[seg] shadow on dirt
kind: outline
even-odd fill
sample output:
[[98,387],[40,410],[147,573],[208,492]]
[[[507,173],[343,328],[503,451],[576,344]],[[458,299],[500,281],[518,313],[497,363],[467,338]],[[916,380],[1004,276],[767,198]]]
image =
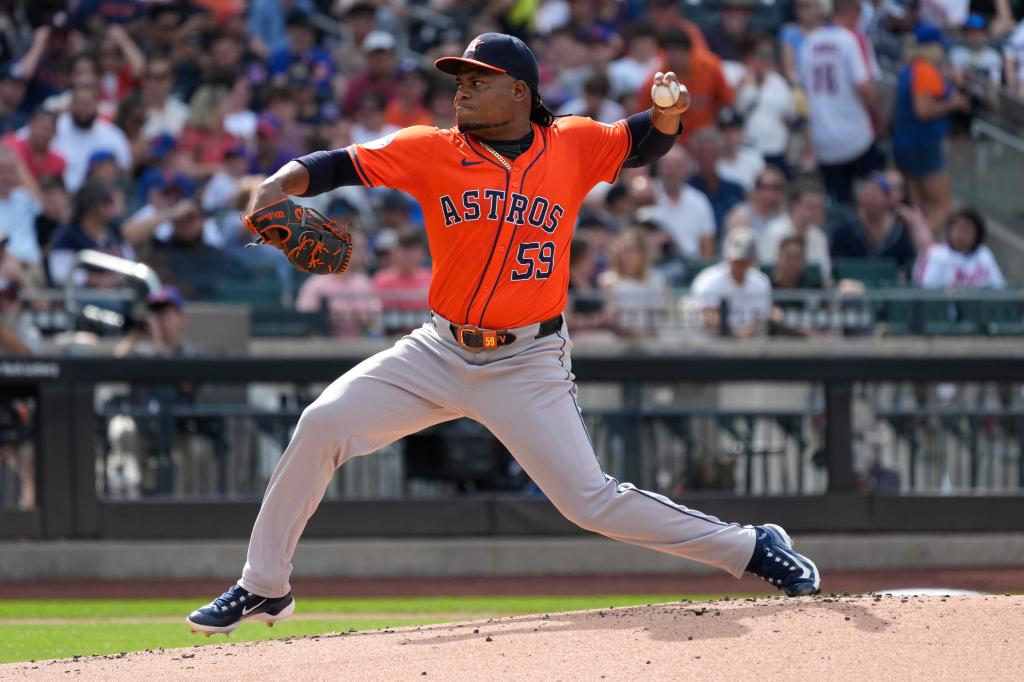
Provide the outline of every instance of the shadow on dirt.
[[[614,629],[642,629],[653,641],[680,641],[734,638],[750,633],[748,623],[756,619],[773,619],[800,612],[819,618],[820,632],[848,627],[868,632],[882,632],[889,626],[888,621],[875,615],[866,599],[856,601],[837,599],[742,601],[700,603],[686,602],[564,614],[524,616],[446,627],[447,632],[434,637],[420,637],[408,640],[411,645],[433,645],[466,641],[493,635],[503,637],[528,634],[542,631],[546,634],[565,632],[594,631]],[[779,630],[786,625],[780,622]]]

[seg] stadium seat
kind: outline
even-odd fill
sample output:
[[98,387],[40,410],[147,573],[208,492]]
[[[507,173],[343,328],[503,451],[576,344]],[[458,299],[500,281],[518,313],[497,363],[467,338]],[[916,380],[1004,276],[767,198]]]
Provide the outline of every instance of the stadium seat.
[[331,328],[329,311],[325,309],[312,312],[303,312],[291,310],[254,308],[251,313],[251,328],[253,337],[283,337],[298,338],[314,336],[330,336]]
[[277,280],[267,281],[234,280],[226,279],[216,283],[215,301],[222,303],[246,304],[253,308],[268,309],[279,309],[283,307],[281,287]]
[[888,259],[877,259],[873,260],[838,258],[833,261],[834,279],[852,279],[860,281],[868,288],[881,288],[900,285],[899,275],[900,268],[894,260]]

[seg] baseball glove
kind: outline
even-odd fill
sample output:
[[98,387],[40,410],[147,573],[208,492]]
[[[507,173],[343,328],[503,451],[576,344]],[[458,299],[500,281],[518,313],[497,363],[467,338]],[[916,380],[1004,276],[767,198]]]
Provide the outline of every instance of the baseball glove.
[[347,268],[350,262],[352,246],[351,237],[345,228],[312,209],[298,206],[287,197],[267,206],[257,209],[243,218],[244,225],[257,237],[251,245],[269,244],[281,250],[295,267],[303,271],[318,274],[339,274]]

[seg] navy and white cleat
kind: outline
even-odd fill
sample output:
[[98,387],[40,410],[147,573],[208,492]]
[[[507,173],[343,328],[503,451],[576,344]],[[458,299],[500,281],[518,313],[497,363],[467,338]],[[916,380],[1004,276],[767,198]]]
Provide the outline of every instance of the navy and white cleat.
[[818,594],[820,590],[820,574],[814,563],[808,558],[795,551],[791,539],[783,528],[774,524],[766,524],[761,526],[755,526],[756,540],[754,552],[746,570],[778,588],[790,597],[804,596]]
[[236,584],[214,601],[192,612],[187,618],[188,625],[193,633],[201,632],[209,636],[216,633],[229,634],[243,622],[248,620],[264,622],[270,627],[276,622],[288,618],[294,612],[295,602],[291,593],[279,598],[266,598],[249,592]]

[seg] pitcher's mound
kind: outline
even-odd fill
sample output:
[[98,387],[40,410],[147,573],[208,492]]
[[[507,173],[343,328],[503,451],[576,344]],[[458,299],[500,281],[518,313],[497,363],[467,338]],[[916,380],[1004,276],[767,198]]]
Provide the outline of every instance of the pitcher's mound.
[[528,680],[747,679],[751,680],[866,679],[1019,679],[1024,663],[1024,596],[873,596],[852,597],[766,598],[700,603],[680,603],[509,618],[478,622],[262,642],[230,644],[127,655],[122,658],[93,657],[70,661],[0,666],[0,677],[64,679],[153,679],[338,680]]

